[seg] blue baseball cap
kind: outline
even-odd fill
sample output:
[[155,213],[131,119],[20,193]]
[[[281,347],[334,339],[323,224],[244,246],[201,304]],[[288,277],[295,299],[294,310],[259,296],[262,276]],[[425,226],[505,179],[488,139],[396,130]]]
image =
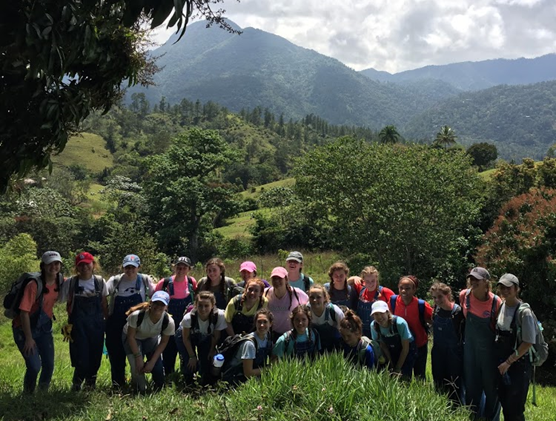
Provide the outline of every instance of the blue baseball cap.
[[151,298],[151,302],[161,302],[165,304],[166,306],[169,304],[170,298],[169,294],[167,292],[163,291],[158,291],[153,294]]
[[137,255],[131,254],[126,256],[123,260],[122,266],[125,268],[126,266],[130,266],[139,267],[141,263],[140,259]]

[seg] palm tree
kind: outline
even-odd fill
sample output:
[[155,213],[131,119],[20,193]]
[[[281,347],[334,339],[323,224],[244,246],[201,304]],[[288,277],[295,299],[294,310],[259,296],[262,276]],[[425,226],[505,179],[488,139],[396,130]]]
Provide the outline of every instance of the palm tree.
[[383,128],[379,133],[379,137],[380,143],[385,144],[393,144],[403,139],[401,135],[398,132],[395,126],[391,125],[388,125]]
[[453,129],[446,125],[441,128],[441,129],[436,135],[434,142],[434,144],[444,146],[445,149],[456,144],[457,137]]

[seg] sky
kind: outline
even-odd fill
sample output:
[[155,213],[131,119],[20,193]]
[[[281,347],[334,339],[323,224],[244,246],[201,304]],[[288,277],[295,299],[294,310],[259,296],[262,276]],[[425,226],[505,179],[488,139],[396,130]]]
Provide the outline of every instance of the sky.
[[[550,0],[310,0],[225,0],[219,5],[226,10],[225,16],[243,28],[254,27],[283,37],[295,44],[334,58],[357,70],[372,68],[394,73],[430,65],[438,65],[466,61],[477,61],[499,58],[531,58],[556,52],[556,0]],[[154,39],[162,43],[167,39],[172,31],[158,31]]]

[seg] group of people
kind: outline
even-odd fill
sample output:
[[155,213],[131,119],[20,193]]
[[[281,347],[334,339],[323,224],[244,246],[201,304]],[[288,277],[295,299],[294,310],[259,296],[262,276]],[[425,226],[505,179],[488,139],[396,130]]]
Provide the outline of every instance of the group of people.
[[42,257],[40,279],[26,284],[13,327],[14,339],[26,362],[24,391],[33,392],[40,371],[39,388],[47,389],[52,378],[54,357],[52,331],[53,306],[58,300],[67,303],[68,323],[62,330],[69,343],[71,361],[74,368],[72,389],[94,388],[105,342],[110,362],[112,384],[117,387],[125,386],[126,358],[129,363],[133,385],[142,392],[147,388],[145,373],[151,373],[155,388],[163,387],[167,375],[174,372],[178,355],[181,375],[187,385],[197,381],[204,384],[214,381],[213,362],[225,338],[241,337],[223,365],[221,377],[233,385],[260,374],[263,368],[271,362],[284,357],[313,358],[321,353],[338,351],[354,364],[371,370],[386,369],[403,378],[425,378],[430,325],[433,331],[432,372],[435,385],[448,393],[455,404],[467,404],[476,416],[496,420],[502,404],[505,420],[522,420],[531,372],[529,349],[535,341],[535,323],[527,305],[520,312],[519,281],[514,275],[504,274],[498,281],[499,297],[491,292],[490,275],[486,269],[477,266],[467,275],[468,287],[459,294],[459,305],[455,303],[450,286],[435,281],[429,291],[435,306],[416,296],[420,280],[411,275],[400,277],[397,287],[399,294],[380,284],[379,271],[373,266],[366,266],[358,277],[349,277],[349,268],[342,262],[333,263],[328,272],[330,282],[320,286],[303,273],[303,255],[299,252],[289,253],[285,266],[272,269],[269,282],[258,277],[256,265],[249,260],[240,265],[241,283],[227,277],[224,263],[218,258],[210,259],[205,266],[206,276],[197,281],[189,274],[193,264],[188,257],[179,257],[174,265],[174,274],[157,282],[150,276],[140,273],[140,257],[128,254],[123,260],[123,272],[106,280],[95,274],[96,262],[90,252],[79,253],[75,259],[75,275],[60,282],[61,258],[57,252],[46,252]]

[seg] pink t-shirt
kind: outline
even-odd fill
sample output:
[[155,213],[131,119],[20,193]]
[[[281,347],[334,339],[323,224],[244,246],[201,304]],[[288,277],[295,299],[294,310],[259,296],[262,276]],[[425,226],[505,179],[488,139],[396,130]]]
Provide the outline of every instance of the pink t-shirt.
[[288,331],[292,328],[289,316],[292,310],[299,305],[308,303],[309,299],[306,293],[298,288],[292,288],[291,296],[291,300],[288,292],[281,298],[276,297],[274,294],[274,287],[265,289],[264,295],[268,300],[268,309],[273,313],[274,319],[272,328],[274,332],[282,334]]
[[[174,290],[174,294],[170,298],[178,299],[182,299],[187,298],[190,294],[188,284],[190,283],[185,280],[177,282],[175,280],[175,276],[171,276],[172,280],[174,280],[173,286]],[[154,291],[159,291],[163,289],[164,279],[161,279],[157,284]],[[189,277],[194,289],[198,288],[197,287],[197,282],[193,277]]]
[[[474,297],[472,291],[469,295],[471,310],[470,308],[471,313],[478,317],[483,318],[491,318],[492,302],[494,298],[494,294],[489,291],[489,298],[485,301],[481,301]],[[460,306],[462,307],[465,317],[467,317],[468,307],[467,309],[466,289],[461,291],[459,296],[460,300]],[[501,302],[498,298],[496,306],[496,312],[498,312],[500,308]]]

